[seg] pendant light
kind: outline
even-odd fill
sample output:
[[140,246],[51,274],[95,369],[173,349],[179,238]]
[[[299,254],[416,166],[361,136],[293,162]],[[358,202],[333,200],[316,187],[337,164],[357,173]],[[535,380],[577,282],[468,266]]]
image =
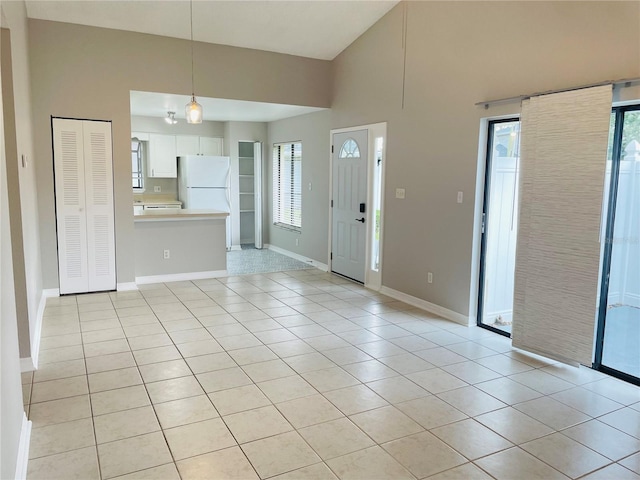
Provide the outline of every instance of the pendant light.
[[201,105],[195,100],[194,85],[194,64],[193,57],[194,59],[193,46],[193,11],[192,13],[193,0],[190,0],[190,23],[191,45],[191,76],[192,90],[191,101],[186,105],[185,112],[187,123],[192,124],[201,124],[203,117],[203,110]]

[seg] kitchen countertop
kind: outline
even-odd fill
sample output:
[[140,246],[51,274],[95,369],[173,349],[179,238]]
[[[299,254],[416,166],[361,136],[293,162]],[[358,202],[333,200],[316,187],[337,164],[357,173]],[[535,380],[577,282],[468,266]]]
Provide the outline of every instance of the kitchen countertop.
[[228,212],[213,210],[178,209],[161,209],[159,210],[146,210],[141,213],[134,215],[134,221],[156,221],[179,220],[200,220],[223,219],[229,216]]
[[161,200],[142,200],[138,201],[134,201],[133,205],[135,206],[156,205],[182,205],[182,201],[172,200],[163,201]]

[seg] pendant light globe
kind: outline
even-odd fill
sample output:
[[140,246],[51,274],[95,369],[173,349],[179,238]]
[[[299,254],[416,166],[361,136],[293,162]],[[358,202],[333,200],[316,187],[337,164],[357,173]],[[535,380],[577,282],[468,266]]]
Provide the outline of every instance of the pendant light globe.
[[203,111],[202,107],[196,100],[194,95],[192,95],[191,100],[185,107],[185,114],[187,123],[192,124],[201,124],[203,119]]

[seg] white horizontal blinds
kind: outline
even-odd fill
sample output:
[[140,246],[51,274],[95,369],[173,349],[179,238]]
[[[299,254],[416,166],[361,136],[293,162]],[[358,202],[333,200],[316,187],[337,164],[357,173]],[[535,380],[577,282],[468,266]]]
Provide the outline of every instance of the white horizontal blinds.
[[612,86],[603,86],[535,97],[523,103],[522,116],[519,226],[516,257],[513,333],[513,346],[562,360],[590,365],[593,358],[592,354],[600,257],[599,235],[607,145],[612,98]]
[[87,238],[89,291],[100,291],[116,289],[115,257],[113,192],[111,126],[110,122],[88,121],[83,121],[86,190]]
[[60,287],[60,294],[86,292],[88,277],[86,244],[87,240],[85,205],[85,180],[83,146],[83,135],[82,122],[63,119],[53,119],[56,214]]
[[301,229],[301,218],[302,188],[301,184],[302,172],[302,146],[300,142],[274,145],[273,158],[273,223],[296,229]]

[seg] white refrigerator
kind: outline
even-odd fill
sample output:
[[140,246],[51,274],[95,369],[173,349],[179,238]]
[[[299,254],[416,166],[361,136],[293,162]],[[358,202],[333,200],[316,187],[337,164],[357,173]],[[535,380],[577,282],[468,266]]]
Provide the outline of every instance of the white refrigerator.
[[[230,157],[192,155],[179,157],[178,162],[178,189],[179,199],[182,203],[182,207],[186,209],[204,209],[231,212],[229,186]],[[227,216],[226,226],[227,250],[231,245],[230,220]]]

